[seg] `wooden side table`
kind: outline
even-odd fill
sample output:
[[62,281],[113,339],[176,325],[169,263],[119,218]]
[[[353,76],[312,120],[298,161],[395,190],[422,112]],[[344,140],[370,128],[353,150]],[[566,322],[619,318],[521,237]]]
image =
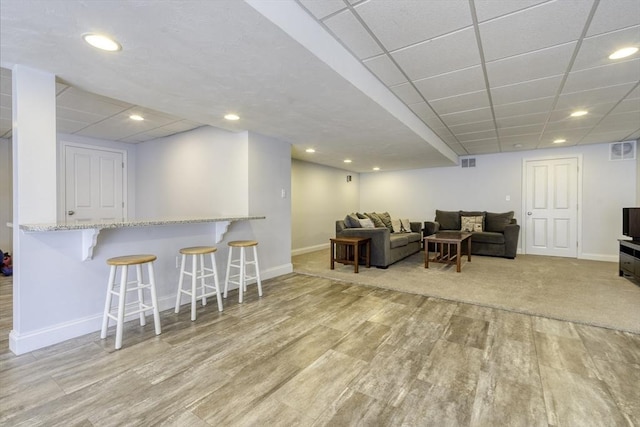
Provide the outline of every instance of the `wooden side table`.
[[354,264],[354,273],[358,273],[359,260],[360,254],[360,247],[364,245],[365,253],[365,259],[366,267],[370,268],[370,246],[371,238],[357,237],[338,237],[330,239],[331,245],[331,251],[330,268],[334,270],[334,263],[337,262],[344,264]]
[[[429,268],[429,262],[435,262],[451,264],[455,263],[457,272],[461,272],[461,258],[462,254],[461,247],[463,242],[467,241],[467,261],[471,263],[471,241],[472,235],[471,233],[452,231],[444,231],[425,237],[424,236],[425,258],[425,268]],[[435,244],[435,256],[431,260],[429,257],[429,243]],[[452,250],[452,245],[455,249],[455,254]],[[443,249],[447,244],[447,250]]]

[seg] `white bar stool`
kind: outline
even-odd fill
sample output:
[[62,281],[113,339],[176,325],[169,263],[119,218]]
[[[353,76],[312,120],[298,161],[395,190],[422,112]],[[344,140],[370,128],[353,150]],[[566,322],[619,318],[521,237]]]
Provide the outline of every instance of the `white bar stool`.
[[[262,289],[259,268],[257,253],[257,248],[258,242],[251,240],[244,240],[240,241],[232,241],[228,243],[229,249],[229,253],[226,273],[224,294],[224,298],[227,298],[228,287],[229,283],[237,284],[239,291],[239,303],[243,303],[243,293],[246,292],[248,282],[255,279],[257,283],[259,296],[262,296]],[[249,247],[253,247],[253,260],[247,260],[247,255],[245,249]],[[234,248],[240,248],[239,259],[233,259],[233,254]],[[254,269],[254,275],[247,274],[247,265],[253,265]],[[238,273],[230,276],[231,268],[238,268]]]
[[[153,262],[158,258],[154,255],[130,255],[107,259],[107,264],[111,265],[101,331],[101,339],[106,338],[109,319],[116,320],[116,332],[115,349],[120,349],[122,345],[122,336],[125,317],[134,314],[139,314],[140,325],[146,325],[145,312],[152,310],[153,314],[156,335],[161,334],[161,327],[156,292]],[[127,292],[133,292],[137,291],[138,296],[137,301],[127,304],[126,299]],[[128,281],[128,266],[136,266],[136,280]],[[117,311],[115,315],[111,313],[112,296],[118,296]],[[143,283],[142,267],[145,263],[148,267],[148,283]],[[149,289],[151,298],[151,306],[144,302],[144,289]],[[117,268],[121,266],[120,285],[116,283]]]
[[[183,293],[191,297],[191,320],[196,321],[196,300],[201,298],[203,307],[207,302],[206,298],[211,296],[216,295],[219,311],[223,311],[222,300],[221,300],[218,276],[215,258],[216,247],[206,246],[193,247],[183,248],[179,251],[182,255],[181,268],[177,294],[176,298],[175,313],[179,313],[181,297]],[[191,277],[191,287],[183,290],[183,280],[185,275]],[[192,263],[191,271],[186,271],[185,267],[187,256],[192,256]],[[205,255],[210,254],[211,268],[205,267]],[[206,284],[205,279],[213,276],[213,284]],[[200,296],[197,295],[197,280],[200,279]]]

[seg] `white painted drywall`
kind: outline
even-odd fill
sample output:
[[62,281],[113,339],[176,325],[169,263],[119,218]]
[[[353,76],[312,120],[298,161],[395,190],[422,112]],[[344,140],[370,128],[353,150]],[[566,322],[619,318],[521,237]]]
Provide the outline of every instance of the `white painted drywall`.
[[5,252],[13,253],[13,230],[7,226],[7,223],[13,221],[12,185],[12,158],[11,141],[7,139],[0,139],[0,249]]
[[[293,160],[291,169],[292,183],[291,195],[292,217],[291,223],[293,255],[329,247],[329,239],[335,236],[335,220],[344,218],[347,213],[356,212],[359,208],[359,174],[351,172],[297,160]],[[352,178],[351,182],[346,182],[349,174]]]

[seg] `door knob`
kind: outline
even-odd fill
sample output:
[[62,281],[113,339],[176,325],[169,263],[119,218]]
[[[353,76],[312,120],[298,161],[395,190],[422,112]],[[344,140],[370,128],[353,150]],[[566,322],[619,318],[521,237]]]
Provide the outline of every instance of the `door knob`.
[[530,212],[527,212],[527,215],[530,215],[528,216],[532,215],[532,212],[528,211]]
[[68,212],[68,216],[69,214],[70,216],[75,214],[75,211],[71,210],[69,210]]

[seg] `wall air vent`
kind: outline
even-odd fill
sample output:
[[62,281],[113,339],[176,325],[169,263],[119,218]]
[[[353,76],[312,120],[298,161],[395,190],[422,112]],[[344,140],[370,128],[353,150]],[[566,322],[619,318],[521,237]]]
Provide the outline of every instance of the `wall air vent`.
[[461,167],[464,168],[471,168],[476,167],[476,159],[474,158],[465,158],[461,159]]
[[624,141],[622,142],[610,143],[609,160],[613,161],[618,160],[632,160],[636,158],[636,141]]

